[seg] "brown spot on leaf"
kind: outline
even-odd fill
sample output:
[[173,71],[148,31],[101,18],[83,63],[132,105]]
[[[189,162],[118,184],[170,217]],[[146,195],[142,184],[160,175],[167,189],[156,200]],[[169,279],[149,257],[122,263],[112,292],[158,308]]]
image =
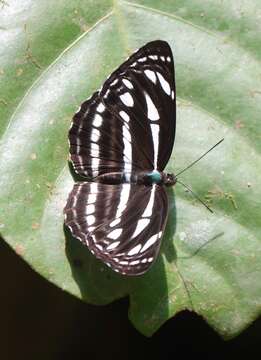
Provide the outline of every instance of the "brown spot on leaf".
[[0,103],[6,106],[8,105],[7,101],[5,99],[1,98],[0,99]]
[[25,251],[25,247],[21,244],[17,244],[15,247],[15,251],[18,255],[22,256],[23,255]]
[[29,62],[39,69],[43,68],[42,67],[40,63],[38,61],[34,56],[32,52],[31,45],[31,36],[28,31],[28,27],[27,24],[24,24],[24,31],[26,35],[27,39],[27,43],[26,52],[24,58],[26,62]]
[[36,222],[31,224],[33,225],[31,226],[33,230],[36,230],[40,228],[40,224]]
[[73,18],[73,22],[80,27],[80,28],[82,32],[86,32],[89,28],[88,24],[86,22],[84,17],[83,19],[82,15],[81,17],[77,9],[74,10],[75,17]]
[[257,96],[255,95],[261,95],[261,91],[259,90],[254,90],[250,91],[251,98],[252,96],[253,98]]
[[52,188],[53,186],[53,184],[49,182],[46,182],[45,184],[48,188]]
[[18,77],[22,75],[24,70],[22,68],[18,68],[16,71],[16,76]]
[[237,120],[235,123],[235,127],[236,129],[240,129],[245,127],[244,123],[240,120]]
[[208,204],[212,204],[213,199],[225,199],[230,201],[230,202],[236,211],[238,208],[235,198],[233,194],[229,192],[225,192],[221,189],[218,187],[216,187],[212,189],[214,190],[209,190],[205,196],[205,200],[206,199]]

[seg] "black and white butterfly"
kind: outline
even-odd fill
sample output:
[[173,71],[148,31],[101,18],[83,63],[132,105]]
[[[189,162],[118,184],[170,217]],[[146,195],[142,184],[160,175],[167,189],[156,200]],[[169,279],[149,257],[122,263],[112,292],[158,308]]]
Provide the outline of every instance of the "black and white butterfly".
[[86,181],[75,183],[64,210],[65,224],[70,230],[73,236],[85,244],[94,255],[117,272],[128,275],[137,275],[145,273],[151,266],[158,255],[168,213],[168,199],[164,186],[175,185],[176,177],[163,171],[171,155],[175,136],[176,113],[174,67],[173,57],[170,46],[164,41],[157,40],[147,44],[131,55],[105,82],[101,90],[94,93],[92,97],[83,103],[79,111],[74,115],[72,125],[69,132],[70,158],[76,173],[86,177]]

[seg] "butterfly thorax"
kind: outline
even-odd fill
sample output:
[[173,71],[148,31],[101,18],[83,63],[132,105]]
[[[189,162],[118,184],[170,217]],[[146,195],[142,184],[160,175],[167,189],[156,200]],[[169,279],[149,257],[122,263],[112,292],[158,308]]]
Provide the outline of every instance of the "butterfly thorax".
[[155,170],[150,171],[144,171],[132,173],[124,172],[115,172],[107,173],[100,175],[93,180],[96,182],[115,185],[118,184],[129,183],[143,185],[150,185],[155,184],[169,186],[173,186],[176,182],[176,178],[174,174],[170,174],[162,172]]

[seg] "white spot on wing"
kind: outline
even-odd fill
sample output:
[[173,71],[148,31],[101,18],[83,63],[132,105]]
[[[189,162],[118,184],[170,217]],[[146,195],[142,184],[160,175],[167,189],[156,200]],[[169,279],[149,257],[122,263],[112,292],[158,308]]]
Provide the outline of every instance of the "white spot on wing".
[[154,202],[156,186],[154,185],[153,185],[149,201],[142,215],[142,217],[150,217],[152,215],[152,211]]
[[[92,169],[98,169],[100,161],[100,159],[96,157],[93,157],[92,160]],[[97,171],[93,171],[93,176],[96,172],[97,174]]]
[[96,142],[99,140],[100,136],[100,131],[97,129],[92,129],[91,136],[91,141]]
[[129,256],[135,255],[135,254],[139,253],[140,250],[142,246],[143,245],[139,244],[137,245],[133,248],[127,253]]
[[95,158],[99,158],[99,145],[95,143],[91,143],[90,146],[90,156]]
[[121,95],[120,96],[121,101],[126,105],[126,106],[131,107],[134,105],[134,101],[133,98],[129,92],[127,92]]
[[126,261],[122,260],[124,261],[119,261],[119,264],[124,265],[128,265],[129,264],[128,261]]
[[86,220],[88,225],[90,225],[94,224],[95,220],[95,217],[92,215],[88,216],[87,215]]
[[[120,241],[115,241],[117,242],[113,242],[105,249],[108,250],[112,250],[116,248],[120,243]],[[115,257],[114,260],[116,260]]]
[[125,120],[127,123],[130,119],[130,118],[128,114],[124,111],[120,111],[119,114],[123,120]]
[[96,202],[97,194],[96,195],[98,187],[97,183],[91,183],[90,186],[90,193],[88,194],[87,201],[87,205],[92,204]]
[[115,240],[120,236],[123,230],[122,228],[118,228],[120,229],[116,229],[110,232],[107,236],[109,238]]
[[149,200],[147,205],[142,215],[140,220],[138,222],[135,230],[132,236],[132,238],[134,238],[140,234],[149,224],[150,223],[150,219],[143,219],[151,217],[154,203],[155,193],[156,187],[157,186],[153,185]]
[[133,233],[132,238],[135,238],[137,236],[146,228],[150,221],[149,219],[140,219],[137,224],[134,234]]
[[123,125],[123,135],[130,143],[131,141],[131,136],[130,132],[127,127],[128,126]]
[[143,252],[153,245],[158,239],[159,238],[158,234],[156,234],[154,235],[148,239],[144,246],[142,247],[141,252]]
[[99,151],[99,145],[94,143],[92,144],[91,145],[92,150],[97,151]]
[[129,80],[124,78],[122,81],[127,88],[129,89],[133,89],[133,85],[132,84]]
[[147,57],[143,57],[139,59],[138,58],[138,62],[145,62],[147,59]]
[[91,204],[87,206],[86,209],[86,215],[90,215],[90,214],[94,213],[95,209],[95,206],[92,204]]
[[168,62],[171,62],[171,59],[169,55],[167,58],[166,58]]
[[155,84],[156,84],[156,76],[154,71],[148,69],[147,68],[144,72],[147,77]]
[[97,195],[95,194],[90,194],[87,201],[88,201],[88,205],[89,204],[95,203]]
[[100,103],[97,108],[97,111],[101,113],[102,112],[105,110],[105,106],[101,103]]
[[154,167],[156,170],[157,166],[157,162],[159,146],[159,131],[160,129],[158,124],[151,124],[150,126],[151,128],[152,136],[154,151]]
[[153,102],[150,96],[146,93],[145,92],[145,97],[147,105],[148,118],[152,121],[159,120],[159,115],[158,111]]
[[118,218],[122,215],[122,213],[125,209],[129,198],[130,190],[130,184],[123,184],[122,186],[122,190],[120,196],[120,200],[115,217]]
[[125,181],[128,183],[132,182],[131,181],[131,174],[129,173],[125,173]]
[[[88,228],[88,232],[92,232],[95,228],[96,230],[96,226],[91,226],[89,227]],[[88,241],[86,238],[86,242],[88,245]]]
[[[90,192],[92,193],[96,193],[98,190],[98,184],[93,182],[93,183],[90,184]],[[82,184],[81,187],[83,186]]]
[[121,219],[119,218],[114,220],[110,223],[110,227],[113,227],[120,223]]
[[131,140],[131,136],[130,132],[126,126],[124,124],[122,128],[123,134],[123,139],[124,147],[123,151],[124,159],[124,172],[131,172],[132,170],[132,164],[131,166],[132,160],[132,151]]
[[114,86],[118,81],[118,79],[115,79],[111,84],[111,86]]
[[132,261],[128,264],[131,265],[136,265],[140,263],[140,260],[135,260],[133,261]]
[[161,73],[157,72],[157,75],[158,77],[162,88],[167,95],[170,95],[171,93],[170,85],[169,84],[164,78]]
[[149,58],[153,60],[157,60],[158,58],[158,56],[156,55],[149,55]]
[[97,114],[95,114],[93,121],[93,126],[98,127],[100,127],[102,123],[103,119],[102,119],[101,115]]

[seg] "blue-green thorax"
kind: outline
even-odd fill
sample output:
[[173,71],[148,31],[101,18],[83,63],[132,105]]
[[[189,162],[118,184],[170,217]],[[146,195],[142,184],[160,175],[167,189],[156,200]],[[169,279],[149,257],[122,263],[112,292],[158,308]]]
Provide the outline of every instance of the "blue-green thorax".
[[146,174],[146,177],[147,175],[149,181],[153,184],[158,184],[162,182],[162,176],[160,172],[156,170],[155,170],[151,171],[152,172]]

